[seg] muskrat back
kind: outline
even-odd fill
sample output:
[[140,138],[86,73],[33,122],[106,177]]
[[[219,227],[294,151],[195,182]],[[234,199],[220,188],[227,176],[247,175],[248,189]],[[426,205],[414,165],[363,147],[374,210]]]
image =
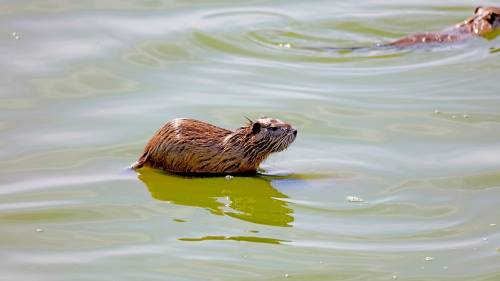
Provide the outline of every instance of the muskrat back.
[[278,119],[262,118],[255,121],[250,121],[247,125],[232,131],[198,120],[185,118],[178,118],[168,122],[158,131],[154,135],[147,144],[141,157],[130,167],[136,169],[146,166],[160,169],[170,172],[184,174],[224,174],[255,173],[260,163],[266,159],[270,154],[284,150],[296,139],[297,131],[294,127]]

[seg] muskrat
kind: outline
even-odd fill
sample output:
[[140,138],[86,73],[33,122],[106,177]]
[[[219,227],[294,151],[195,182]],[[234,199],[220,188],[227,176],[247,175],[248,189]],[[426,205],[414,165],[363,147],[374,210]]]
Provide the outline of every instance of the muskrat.
[[452,27],[439,32],[418,33],[401,38],[389,43],[379,43],[374,46],[336,47],[324,47],[320,49],[344,51],[367,50],[378,48],[392,48],[396,47],[401,48],[416,46],[420,46],[424,44],[454,43],[476,37],[494,38],[500,30],[500,8],[496,7],[477,7],[474,11],[473,15],[462,22]]
[[421,33],[408,36],[387,44],[383,44],[378,46],[388,46],[405,47],[419,44],[440,43],[450,43],[465,40],[477,36],[485,37],[500,29],[500,8],[496,7],[477,7],[474,12],[474,15],[450,28],[444,30],[440,32]]
[[251,174],[256,173],[258,166],[272,153],[283,151],[295,140],[298,131],[294,127],[277,119],[263,117],[255,121],[249,120],[248,124],[233,131],[221,128],[199,120],[184,118],[173,119],[165,124],[161,129],[157,131],[147,144],[141,157],[130,167],[136,169],[146,166],[180,174]]

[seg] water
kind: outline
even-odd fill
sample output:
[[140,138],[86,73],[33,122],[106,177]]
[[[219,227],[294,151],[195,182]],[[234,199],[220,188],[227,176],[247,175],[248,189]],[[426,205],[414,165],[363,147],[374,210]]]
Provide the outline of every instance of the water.
[[[500,280],[500,154],[499,38],[424,49],[386,49],[338,50],[331,47],[372,46],[413,32],[440,30],[464,19],[474,10],[469,0],[436,5],[435,1],[261,1],[48,1],[5,1],[0,4],[0,162],[0,280],[441,280]],[[263,115],[277,117],[299,128],[298,139],[288,150],[271,157],[263,166],[267,173],[254,177],[188,179],[147,169],[137,173],[124,169],[138,158],[146,141],[165,121],[177,117],[195,117],[233,130],[245,122],[244,116],[255,118]]]

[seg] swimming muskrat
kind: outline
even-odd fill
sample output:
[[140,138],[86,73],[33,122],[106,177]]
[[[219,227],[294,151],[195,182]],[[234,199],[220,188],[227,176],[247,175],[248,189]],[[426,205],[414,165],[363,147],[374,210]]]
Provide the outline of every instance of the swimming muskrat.
[[383,44],[379,46],[391,46],[402,47],[411,46],[419,44],[440,43],[450,43],[465,40],[475,36],[487,37],[490,34],[500,29],[500,8],[496,7],[477,7],[474,12],[474,15],[462,22],[452,27],[439,32],[421,33],[408,36],[387,44]]
[[[429,44],[452,43],[462,41],[476,37],[487,37],[485,38],[495,37],[500,30],[500,7],[477,7],[474,11],[473,15],[462,22],[455,25],[442,31],[438,32],[418,33],[401,38],[389,43],[380,43],[373,46],[338,47],[322,47],[322,49],[342,51],[369,50],[375,48],[395,48],[393,47],[402,48],[416,46],[420,46],[423,44]],[[310,49],[318,49],[316,48],[307,48]]]
[[249,120],[248,124],[233,131],[221,128],[199,120],[184,118],[173,119],[165,124],[148,142],[141,157],[130,167],[136,169],[146,166],[161,169],[169,172],[183,174],[250,174],[255,173],[259,165],[272,153],[283,151],[295,140],[298,131],[294,127],[277,119],[263,117],[255,121]]

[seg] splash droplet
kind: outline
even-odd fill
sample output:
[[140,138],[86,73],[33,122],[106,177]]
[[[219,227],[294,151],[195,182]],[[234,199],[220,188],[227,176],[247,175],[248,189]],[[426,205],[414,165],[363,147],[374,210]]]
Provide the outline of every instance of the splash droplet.
[[19,40],[20,38],[20,34],[17,32],[13,32],[11,33],[12,37],[16,40]]
[[424,260],[427,261],[431,261],[435,258],[429,256],[427,257],[425,257]]
[[346,199],[347,201],[356,203],[363,202],[365,201],[361,198],[356,196],[347,196]]

